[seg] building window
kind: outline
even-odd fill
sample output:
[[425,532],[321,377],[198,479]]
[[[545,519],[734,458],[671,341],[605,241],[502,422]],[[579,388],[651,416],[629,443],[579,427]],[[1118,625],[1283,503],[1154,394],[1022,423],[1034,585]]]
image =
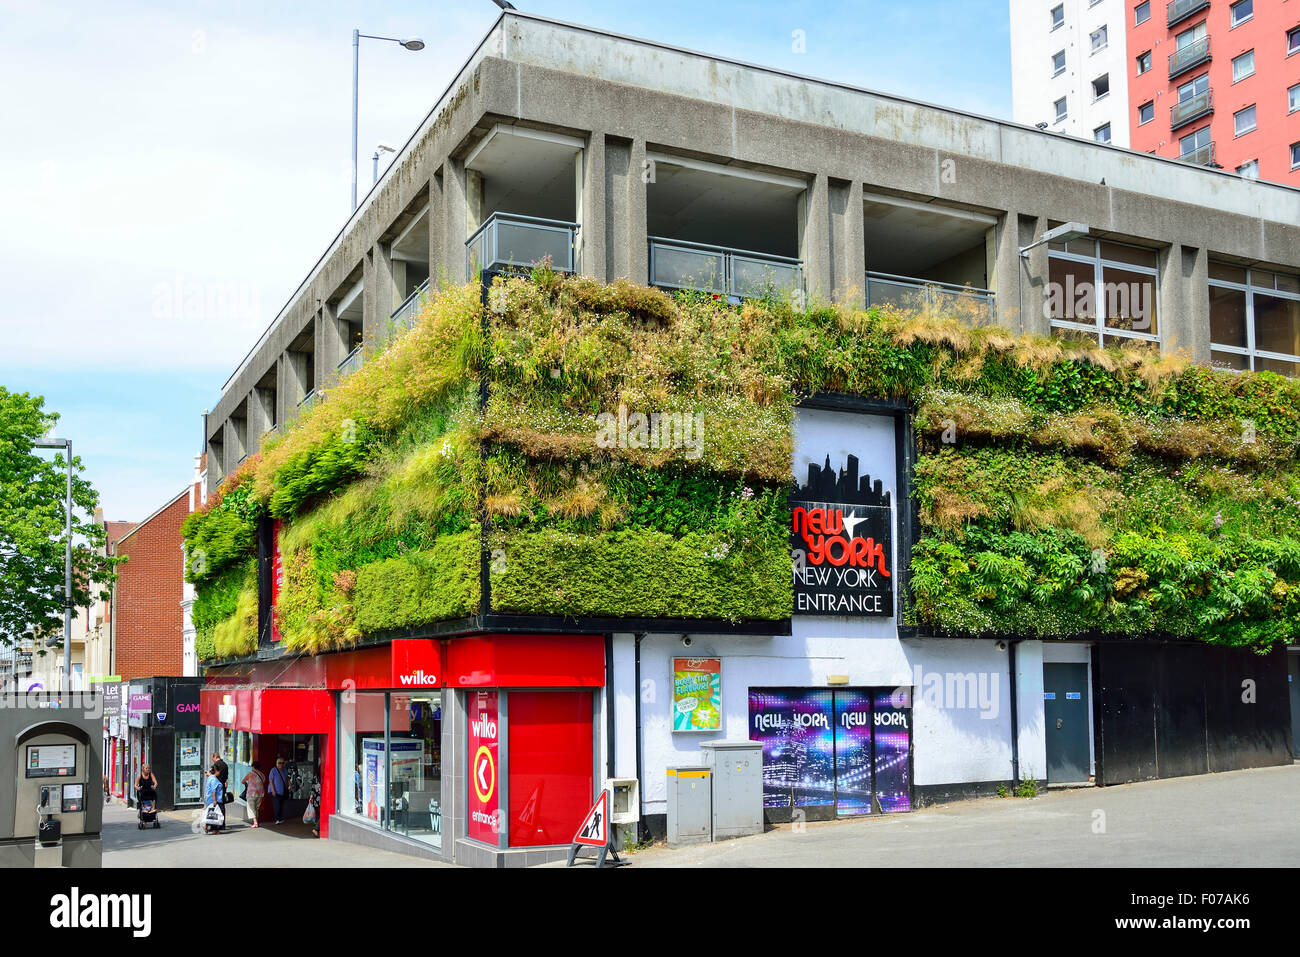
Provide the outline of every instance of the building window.
[[1147,21],[1150,17],[1150,4],[1149,0],[1143,0],[1135,9],[1135,25],[1139,25]]
[[1102,98],[1108,95],[1110,91],[1109,84],[1109,74],[1104,74],[1092,81],[1092,89],[1094,101]]
[[1138,111],[1139,125],[1149,122],[1154,118],[1154,104],[1152,100],[1140,105]]
[[1209,74],[1206,73],[1185,84],[1181,85],[1178,89],[1178,102],[1185,102],[1208,91],[1209,87]]
[[1237,173],[1247,179],[1258,179],[1258,160],[1251,160],[1237,168]]
[[1053,73],[1053,77],[1060,75],[1065,72],[1066,66],[1065,50],[1062,50],[1053,55],[1052,59]]
[[1256,129],[1256,106],[1252,105],[1234,114],[1234,136],[1240,136],[1250,132]]
[[1137,72],[1139,76],[1152,69],[1152,55],[1151,51],[1147,51],[1137,56]]
[[1210,132],[1210,128],[1206,126],[1180,139],[1180,157],[1184,159],[1192,159],[1198,162],[1208,163],[1212,158],[1212,146]]
[[1300,27],[1296,27],[1289,31],[1287,35],[1287,56],[1300,51]]
[[1300,168],[1300,142],[1291,145],[1290,149],[1291,159],[1291,166],[1292,170]]
[[1300,83],[1289,88],[1288,93],[1288,112],[1295,112],[1300,110]]
[[1096,142],[1106,144],[1111,143],[1111,123],[1106,123],[1101,126],[1094,129],[1094,138]]
[[1049,278],[1045,308],[1055,335],[1084,338],[1099,345],[1116,344],[1116,340],[1159,342],[1157,298],[1157,254],[1151,250],[1091,238],[1051,244],[1049,250]]
[[1067,114],[1067,98],[1063,97],[1054,102],[1056,122],[1058,122],[1066,118]]
[[1064,25],[1064,9],[1063,4],[1055,7],[1050,11],[1051,23],[1051,30],[1054,30]]
[[1255,73],[1255,58],[1254,51],[1252,50],[1235,57],[1232,61],[1233,73],[1233,81],[1235,82],[1247,78]]
[[1300,276],[1277,273],[1209,262],[1211,365],[1240,370],[1271,371],[1292,377],[1300,375]]
[[1108,27],[1104,25],[1090,34],[1091,53],[1095,53],[1105,48],[1108,44]]
[[1253,0],[1239,0],[1239,2],[1233,3],[1230,8],[1230,22],[1233,27],[1245,22],[1253,17]]

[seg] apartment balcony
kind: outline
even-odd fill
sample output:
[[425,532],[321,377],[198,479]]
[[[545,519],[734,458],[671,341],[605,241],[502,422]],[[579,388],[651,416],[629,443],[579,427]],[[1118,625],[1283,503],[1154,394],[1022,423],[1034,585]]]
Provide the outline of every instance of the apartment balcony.
[[467,241],[467,273],[471,278],[480,271],[488,272],[515,269],[526,269],[548,257],[557,271],[571,273],[577,272],[577,247],[579,227],[576,223],[498,212],[492,214]]
[[651,236],[649,240],[649,271],[651,284],[665,289],[687,289],[723,295],[735,300],[802,293],[803,287],[803,262],[798,259]]
[[340,380],[344,379],[360,368],[363,363],[363,348],[358,344],[338,365],[338,376]]
[[1171,132],[1196,120],[1213,113],[1213,92],[1211,88],[1206,91],[1171,106]]
[[870,271],[866,275],[866,306],[891,306],[907,311],[933,311],[954,314],[975,324],[993,323],[996,318],[996,294],[991,290]]
[[1215,156],[1214,145],[1212,142],[1204,146],[1183,154],[1179,156],[1180,161],[1195,165],[1209,166],[1213,166],[1215,162]]
[[1185,20],[1197,13],[1208,8],[1210,4],[1209,0],[1174,0],[1166,5],[1167,19],[1167,26],[1172,27],[1176,24]]
[[429,287],[429,282],[426,278],[393,312],[390,318],[390,324],[397,330],[409,329],[414,323]]
[[1207,36],[1186,46],[1169,56],[1169,76],[1171,80],[1181,74],[1211,59],[1210,38]]

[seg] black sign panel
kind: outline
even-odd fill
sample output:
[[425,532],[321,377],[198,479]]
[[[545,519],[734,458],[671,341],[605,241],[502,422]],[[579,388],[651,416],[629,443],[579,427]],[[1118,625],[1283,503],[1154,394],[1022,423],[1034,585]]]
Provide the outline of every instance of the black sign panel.
[[850,453],[841,467],[834,467],[828,454],[823,465],[809,464],[806,482],[791,493],[791,545],[794,555],[794,614],[866,617],[892,617],[894,613],[893,586],[891,493],[882,489],[882,481],[859,475],[859,459]]

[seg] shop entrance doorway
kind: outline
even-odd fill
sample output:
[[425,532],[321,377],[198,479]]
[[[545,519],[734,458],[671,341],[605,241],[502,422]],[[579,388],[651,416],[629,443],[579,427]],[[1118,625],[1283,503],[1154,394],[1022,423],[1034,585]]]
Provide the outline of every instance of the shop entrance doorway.
[[750,738],[763,743],[763,797],[765,813],[769,821],[812,820],[911,810],[912,766],[911,735],[911,691],[907,688],[850,688],[840,689],[750,688],[749,695]]
[[1288,652],[1288,683],[1292,725],[1292,745],[1293,757],[1300,759],[1300,651],[1293,651]]
[[1047,763],[1047,783],[1052,784],[1089,783],[1090,777],[1089,675],[1087,663],[1045,663],[1043,667],[1045,735]]

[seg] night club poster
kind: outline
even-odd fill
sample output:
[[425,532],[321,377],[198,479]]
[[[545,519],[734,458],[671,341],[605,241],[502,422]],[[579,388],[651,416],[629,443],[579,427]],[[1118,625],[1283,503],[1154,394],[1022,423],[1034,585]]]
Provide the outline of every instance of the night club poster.
[[751,689],[749,697],[750,738],[763,743],[763,804],[765,808],[828,806],[835,804],[834,781],[834,734],[831,723],[832,707],[832,692],[828,690]]
[[876,797],[882,812],[911,811],[910,799],[911,783],[910,743],[911,739],[911,694],[906,688],[887,692],[878,692],[874,695],[873,722],[875,746],[874,773]]
[[857,690],[835,690],[834,697],[835,731],[836,811],[841,817],[872,813],[872,697],[870,692]]

